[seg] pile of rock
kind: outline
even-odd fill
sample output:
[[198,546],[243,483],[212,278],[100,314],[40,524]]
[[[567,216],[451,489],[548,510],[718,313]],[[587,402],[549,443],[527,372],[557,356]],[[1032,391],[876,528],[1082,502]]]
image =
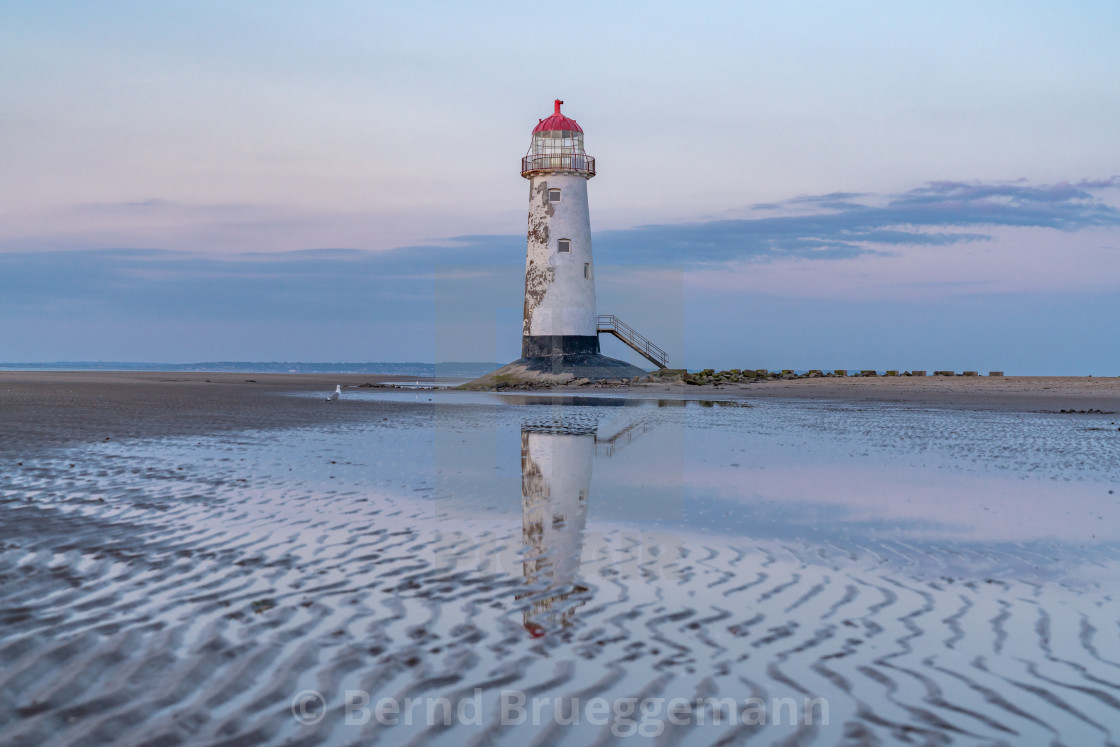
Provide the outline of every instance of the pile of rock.
[[877,370],[864,369],[857,373],[844,369],[835,369],[828,371],[813,369],[799,374],[790,369],[771,371],[763,369],[732,369],[718,372],[709,368],[692,374],[680,369],[664,369],[649,375],[648,380],[664,382],[668,380],[697,385],[731,383],[749,383],[774,380],[817,378],[876,377],[924,377],[928,374],[923,370],[906,371],[888,370],[881,374]]
[[750,383],[774,380],[787,380],[841,376],[845,376],[847,372],[832,372],[826,373],[819,369],[810,370],[803,373],[797,373],[791,369],[785,369],[778,371],[771,371],[764,369],[732,369],[717,371],[713,369],[705,369],[692,374],[682,369],[663,369],[649,375],[641,380],[663,383],[681,383],[693,385],[712,385]]
[[[718,371],[711,368],[692,373],[684,369],[665,369],[626,379],[610,379],[590,381],[586,378],[574,378],[570,374],[547,378],[543,377],[531,382],[521,381],[507,377],[496,377],[486,388],[501,390],[531,390],[578,387],[592,385],[598,388],[619,388],[647,384],[685,384],[697,386],[717,386],[729,384],[744,384],[778,380],[790,380],[814,378],[879,377],[926,377],[928,372],[921,370],[906,371],[888,370],[881,374],[875,370],[861,370],[857,373],[844,369],[835,369],[828,371],[813,369],[797,374],[792,368],[773,371],[762,369],[730,369]],[[953,371],[935,371],[934,376],[977,376],[978,372],[968,371],[959,374]],[[1002,372],[991,372],[989,376],[1001,376]]]

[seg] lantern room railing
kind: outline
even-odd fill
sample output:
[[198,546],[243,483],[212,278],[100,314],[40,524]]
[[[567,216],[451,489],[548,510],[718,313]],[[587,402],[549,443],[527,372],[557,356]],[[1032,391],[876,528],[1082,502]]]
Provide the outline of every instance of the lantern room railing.
[[585,175],[589,178],[595,176],[595,157],[580,153],[578,154],[530,154],[523,157],[521,174],[524,178],[536,172],[555,171],[574,171]]

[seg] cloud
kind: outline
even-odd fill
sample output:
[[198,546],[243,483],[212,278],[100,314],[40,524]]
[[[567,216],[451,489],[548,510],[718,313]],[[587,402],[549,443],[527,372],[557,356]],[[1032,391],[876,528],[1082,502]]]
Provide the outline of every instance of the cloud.
[[[219,256],[146,249],[119,249],[0,253],[0,312],[64,315],[76,312],[129,316],[323,320],[350,315],[395,320],[429,314],[434,280],[459,272],[472,293],[519,293],[507,287],[518,272],[494,273],[482,268],[521,266],[524,260],[523,236],[478,234],[454,237],[441,242],[382,251],[332,248]],[[1120,211],[1101,200],[1100,191],[1120,188],[1120,177],[1047,185],[938,181],[895,195],[844,192],[802,196],[764,207],[785,214],[607,231],[595,234],[596,257],[602,264],[677,266],[686,270],[713,269],[735,264],[774,263],[782,259],[833,261],[868,255],[888,256],[906,246],[931,249],[992,238],[989,228],[1030,227],[1069,231],[1120,226]],[[976,280],[951,273],[942,280]]]
[[799,196],[786,201],[750,206],[750,212],[781,211],[783,215],[671,225],[650,225],[596,235],[596,246],[618,253],[626,260],[642,259],[653,263],[675,261],[688,266],[737,261],[763,262],[787,258],[833,260],[861,255],[890,253],[892,246],[936,246],[990,239],[991,234],[976,229],[1006,227],[1031,227],[1073,231],[1089,228],[1120,226],[1120,211],[1100,199],[1094,192],[1120,187],[1120,176],[1105,180],[1083,180],[1076,184],[1029,185],[1024,183],[932,182],[900,194],[840,193]]
[[884,211],[902,221],[916,225],[946,225],[971,226],[978,225],[1042,227],[1073,231],[1091,227],[1120,225],[1120,211],[1098,199],[1091,190],[1100,190],[1117,186],[1117,179],[1103,181],[1032,186],[1017,183],[995,184],[951,182],[933,182],[905,193],[892,200]]
[[[998,227],[1034,227],[1070,231],[1120,225],[1120,212],[1100,195],[1120,188],[1120,177],[1057,183],[936,181],[896,194],[838,191],[746,206],[738,217],[673,224],[652,224],[594,233],[597,257],[615,263],[696,266],[790,260],[843,260],[863,255],[892,254],[902,247],[935,247],[990,239]],[[343,216],[271,205],[243,203],[183,204],[152,197],[129,203],[84,204],[73,208],[87,217],[81,225],[49,240],[39,232],[17,231],[10,236],[0,236],[0,250],[21,251],[133,245],[224,254],[246,251],[268,252],[260,256],[297,258],[311,246],[359,246],[379,252],[379,264],[388,270],[408,264],[410,274],[431,263],[517,263],[523,260],[523,235],[468,234],[435,241],[386,236],[376,214]],[[334,249],[336,259],[347,249]],[[376,245],[366,241],[377,236]]]
[[249,255],[227,258],[147,250],[96,250],[86,251],[0,254],[0,311],[12,318],[27,313],[64,318],[78,312],[106,318],[150,317],[161,318],[220,319],[330,320],[352,315],[391,320],[424,313],[431,299],[430,279],[404,279],[402,261],[367,252],[302,252],[290,257]]
[[1078,185],[1083,188],[1090,189],[1120,188],[1120,175],[1116,175],[1108,179],[1090,180],[1083,179]]

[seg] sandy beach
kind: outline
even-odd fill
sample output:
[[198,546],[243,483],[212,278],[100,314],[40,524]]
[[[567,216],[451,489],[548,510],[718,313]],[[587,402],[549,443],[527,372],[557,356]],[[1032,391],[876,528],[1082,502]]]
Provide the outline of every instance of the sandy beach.
[[[19,745],[152,744],[626,744],[636,732],[665,744],[762,743],[1096,744],[1114,741],[1120,717],[1115,622],[1120,613],[1119,387],[1115,378],[812,379],[726,387],[586,387],[506,394],[365,387],[386,377],[320,375],[5,372],[0,374],[0,695],[0,742]],[[414,721],[385,724],[353,705],[419,702]],[[504,720],[500,704],[511,692],[542,712],[540,723]],[[567,723],[553,712],[601,698],[610,717]],[[479,719],[426,717],[442,700],[479,711]],[[813,718],[780,719],[779,700],[812,707]],[[755,701],[767,704],[761,721],[728,717]],[[628,718],[625,705],[646,702],[646,717]],[[322,401],[337,383],[347,387],[337,404]],[[673,699],[683,703],[680,720],[667,717]]]
[[315,399],[275,396],[288,393],[322,391],[325,398],[338,384],[348,387],[389,382],[409,383],[416,380],[407,377],[344,375],[123,372],[0,372],[0,453],[9,454],[28,449],[99,442],[109,439],[139,438],[178,435],[204,435],[239,429],[290,428],[322,422],[324,418],[361,419],[369,414],[362,406],[327,411]]
[[[354,403],[343,410],[325,410],[312,398],[277,397],[286,393],[322,391],[325,397],[338,383],[347,389],[367,384],[413,383],[415,378],[347,374],[245,374],[134,372],[0,372],[0,406],[4,423],[0,430],[0,452],[13,453],[21,449],[98,442],[107,439],[199,434],[250,428],[289,428],[341,419],[359,421],[370,415],[368,403]],[[1120,378],[1078,377],[928,377],[860,377],[803,379],[700,387],[681,384],[559,387],[558,392],[606,389],[651,397],[660,394],[701,399],[711,397],[899,403],[914,406],[1056,412],[1063,410],[1097,410],[1120,413]]]

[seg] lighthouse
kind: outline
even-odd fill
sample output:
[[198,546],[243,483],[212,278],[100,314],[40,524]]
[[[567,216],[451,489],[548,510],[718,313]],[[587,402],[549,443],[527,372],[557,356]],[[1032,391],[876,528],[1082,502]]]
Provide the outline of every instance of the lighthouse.
[[600,351],[597,328],[594,270],[587,191],[588,181],[595,176],[595,159],[584,152],[584,132],[577,122],[561,113],[562,100],[555,100],[553,114],[539,122],[533,130],[529,152],[522,160],[522,176],[530,181],[522,349],[523,359],[597,355]]
[[552,115],[539,120],[532,131],[529,149],[521,162],[521,176],[529,181],[529,200],[521,359],[465,385],[470,387],[512,383],[552,382],[584,378],[591,380],[620,379],[646,375],[646,370],[600,354],[599,335],[603,331],[614,335],[660,368],[668,362],[664,352],[612,315],[601,315],[597,311],[587,182],[596,175],[596,160],[585,152],[583,128],[573,119],[562,113],[563,100],[556,99]]

